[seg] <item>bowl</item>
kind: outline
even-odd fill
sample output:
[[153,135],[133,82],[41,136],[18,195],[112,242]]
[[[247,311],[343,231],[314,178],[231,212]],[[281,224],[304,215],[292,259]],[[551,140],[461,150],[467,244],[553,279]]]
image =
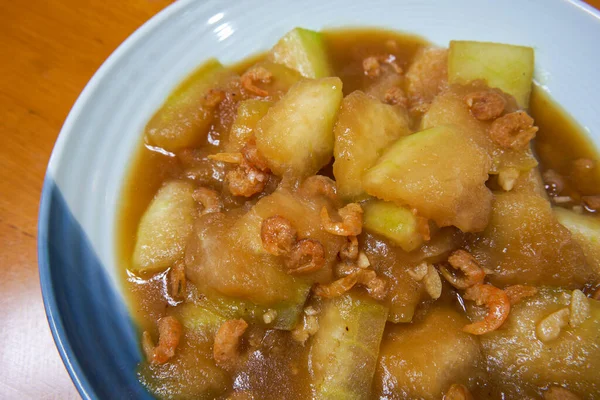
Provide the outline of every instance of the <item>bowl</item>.
[[178,83],[209,57],[216,57],[225,63],[232,63],[271,47],[279,37],[296,25],[316,29],[353,26],[378,27],[414,33],[445,47],[451,39],[492,41],[533,46],[536,52],[536,81],[586,129],[595,144],[600,144],[600,114],[596,110],[600,88],[597,70],[600,60],[597,41],[600,36],[600,13],[577,0],[510,0],[499,2],[460,0],[441,2],[434,0],[407,0],[392,2],[384,0],[326,1],[319,0],[263,2],[259,0],[233,1],[179,0],[143,25],[110,56],[84,89],[65,122],[50,159],[42,193],[38,232],[38,252],[40,277],[47,317],[57,346],[67,369],[83,398],[152,398],[136,379],[136,366],[141,358],[137,331],[128,313],[119,279],[116,249],[117,212],[124,178],[147,121]]

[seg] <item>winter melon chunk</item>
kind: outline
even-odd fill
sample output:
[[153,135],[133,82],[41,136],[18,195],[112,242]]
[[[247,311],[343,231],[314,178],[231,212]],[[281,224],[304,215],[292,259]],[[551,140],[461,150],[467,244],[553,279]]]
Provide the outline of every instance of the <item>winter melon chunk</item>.
[[175,307],[167,308],[167,314],[177,318],[183,326],[182,335],[174,357],[164,364],[151,364],[147,362],[142,362],[138,371],[138,377],[144,386],[158,398],[163,398],[167,392],[172,398],[181,399],[194,399],[205,400],[217,398],[226,391],[229,385],[230,379],[226,371],[216,365],[212,349],[215,335],[221,325],[225,322],[225,318],[192,303],[185,303]]
[[213,88],[219,87],[228,80],[233,79],[236,75],[222,66],[217,60],[210,60],[179,86],[169,97],[148,123],[145,129],[146,139],[150,144],[172,152],[188,147],[199,145],[204,140],[213,120],[212,110],[203,105],[205,95]]
[[536,193],[529,191],[504,192],[495,195],[489,226],[477,238],[469,239],[468,249],[483,267],[494,272],[487,277],[490,283],[498,287],[520,284],[539,286],[544,285],[558,286],[571,289],[580,288],[593,278],[591,266],[587,263],[582,249],[568,229],[560,225],[548,200]]
[[303,28],[295,28],[282,37],[278,42],[271,50],[268,55],[269,60],[286,66],[297,71],[303,76],[309,78],[320,78],[332,76],[332,70],[329,61],[326,46],[321,33]]
[[269,109],[266,115],[258,122],[255,132],[257,148],[266,159],[270,168],[275,174],[280,176],[287,175],[297,177],[306,177],[314,174],[329,162],[333,154],[334,140],[333,127],[342,98],[342,81],[336,77],[314,80],[304,80],[293,86],[285,96]]
[[[441,399],[452,383],[469,385],[469,379],[482,372],[478,366],[481,356],[477,338],[462,331],[462,327],[468,323],[467,317],[449,305],[441,305],[437,302],[425,313],[421,313],[409,324],[396,324],[389,326],[382,342],[378,364],[374,380],[374,389],[373,398],[402,399],[419,399],[434,400]],[[400,394],[397,398],[394,394]]]
[[355,91],[344,98],[336,125],[334,130],[335,138],[334,154],[335,158],[333,169],[339,195],[348,200],[359,200],[368,197],[362,186],[361,180],[362,176],[367,169],[373,166],[386,147],[401,137],[409,134],[408,119],[406,113],[393,106],[384,104],[360,91]]
[[600,219],[591,215],[578,214],[565,208],[555,207],[553,210],[556,217],[560,223],[570,231],[573,239],[579,244],[583,251],[588,264],[593,268],[596,279],[600,279]]
[[133,270],[155,271],[169,267],[176,261],[183,257],[187,240],[193,229],[194,217],[196,209],[196,204],[192,196],[195,187],[189,182],[172,181],[162,187],[155,196],[142,217],[138,227],[136,242],[133,255]]
[[227,151],[232,152],[239,152],[250,139],[252,136],[258,122],[267,112],[273,103],[269,101],[254,99],[250,99],[240,102],[237,111],[237,113],[230,132],[229,140],[226,146]]
[[319,329],[313,339],[309,353],[309,368],[311,375],[313,394],[313,399],[370,399],[371,383],[376,367],[379,351],[379,346],[382,338],[388,311],[386,307],[369,298],[351,294],[346,294],[339,297],[326,300],[319,318]]
[[416,209],[421,216],[434,220],[440,227],[453,225],[465,232],[474,232],[483,230],[487,225],[491,210],[492,194],[485,185],[490,165],[490,158],[486,151],[472,141],[458,127],[442,125],[401,138],[393,144],[363,176],[363,186],[368,193],[381,199],[407,205]]
[[409,252],[419,247],[423,242],[423,237],[419,232],[418,226],[419,222],[419,217],[406,207],[399,206],[393,203],[376,200],[367,203],[364,207],[364,225],[365,229],[379,234],[389,239],[395,244],[399,245],[404,250]]
[[467,41],[451,41],[448,64],[448,70],[449,82],[464,84],[474,80],[484,80],[491,88],[498,88],[514,97],[521,107],[527,108],[531,91],[534,65],[534,50],[530,47],[510,45],[498,43]]
[[[560,329],[559,337],[547,342],[540,341],[536,334],[537,325],[550,314],[569,306],[572,298],[572,292],[562,289],[545,287],[540,289],[537,294],[522,301],[511,308],[508,318],[500,329],[481,336],[481,347],[491,379],[490,383],[510,399],[538,398],[539,388],[551,385],[558,385],[566,387],[582,399],[593,399],[597,397],[600,386],[600,345],[598,339],[600,328],[600,301],[588,299],[590,315],[581,325],[575,326],[568,325]],[[469,315],[477,315],[475,309],[469,309]]]

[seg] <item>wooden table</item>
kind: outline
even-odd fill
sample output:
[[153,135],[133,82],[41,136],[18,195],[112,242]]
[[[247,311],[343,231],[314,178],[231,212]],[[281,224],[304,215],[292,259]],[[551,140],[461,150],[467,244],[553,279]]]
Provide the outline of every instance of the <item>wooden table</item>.
[[[36,257],[36,229],[39,198],[47,162],[54,143],[62,124],[79,93],[98,67],[117,46],[140,25],[172,1],[163,0],[0,0],[0,163],[0,242],[2,246],[0,254],[0,398],[70,399],[78,396],[54,345],[45,316],[39,286]],[[590,4],[600,9],[600,0],[589,0]]]
[[0,399],[72,399],[80,398],[64,367],[53,342],[43,308],[38,276],[36,251],[37,213],[44,173],[53,146],[62,124],[75,100],[91,76],[116,47],[139,26],[173,0],[0,0],[0,144]]

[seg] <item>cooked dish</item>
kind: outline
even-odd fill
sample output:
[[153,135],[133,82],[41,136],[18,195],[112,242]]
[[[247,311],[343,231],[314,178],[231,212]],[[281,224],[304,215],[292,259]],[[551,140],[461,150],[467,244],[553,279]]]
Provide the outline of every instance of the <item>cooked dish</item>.
[[600,219],[599,175],[595,152],[574,124],[533,85],[534,50],[526,46],[453,40],[447,48],[434,47],[417,37],[376,30],[318,32],[297,28],[285,35],[269,52],[230,68],[209,60],[180,86],[148,122],[140,152],[124,189],[119,241],[132,312],[139,325],[143,358],[138,371],[140,382],[159,398],[314,399],[591,399],[600,397]]

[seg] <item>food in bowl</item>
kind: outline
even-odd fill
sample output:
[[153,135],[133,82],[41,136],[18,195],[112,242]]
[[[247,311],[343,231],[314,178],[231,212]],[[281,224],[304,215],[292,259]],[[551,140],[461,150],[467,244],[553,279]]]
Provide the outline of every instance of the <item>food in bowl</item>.
[[574,124],[533,85],[534,52],[531,48],[505,44],[452,40],[448,49],[435,47],[416,37],[378,30],[350,30],[321,33],[298,28],[285,35],[269,52],[228,68],[211,59],[180,85],[148,122],[143,143],[125,187],[119,237],[126,285],[144,356],[137,376],[159,398],[340,398],[429,399],[508,398],[593,398],[600,395],[600,290],[600,233],[597,155]]

